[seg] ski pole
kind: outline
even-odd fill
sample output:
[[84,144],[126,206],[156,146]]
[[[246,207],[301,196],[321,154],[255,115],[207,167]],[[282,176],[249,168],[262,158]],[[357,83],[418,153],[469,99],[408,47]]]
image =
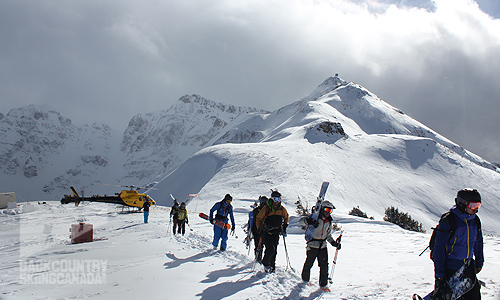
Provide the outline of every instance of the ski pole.
[[[337,260],[338,254],[338,252],[339,250],[337,245],[336,249],[332,265],[330,272],[329,281],[330,285],[333,281],[333,277]],[[341,233],[337,239],[337,241],[340,245],[342,235],[342,231]]]
[[420,256],[430,247],[428,246],[418,255]]
[[171,233],[172,223],[171,225],[172,221],[172,216],[171,218],[170,216],[169,221],[167,228],[167,231]]
[[295,272],[294,268],[291,265],[287,249],[286,241],[285,237],[285,233],[282,227],[282,234],[284,243],[285,251],[287,262],[287,267],[286,271],[287,270],[289,266],[292,272]]

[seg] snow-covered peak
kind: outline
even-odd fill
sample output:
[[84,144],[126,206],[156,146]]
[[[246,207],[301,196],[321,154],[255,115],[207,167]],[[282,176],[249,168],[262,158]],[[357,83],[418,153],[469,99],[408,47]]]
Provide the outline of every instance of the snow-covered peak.
[[[58,194],[68,189],[70,185],[88,185],[90,181],[102,178],[103,174],[102,168],[106,167],[109,158],[111,131],[108,125],[96,123],[79,127],[72,124],[71,120],[63,116],[48,105],[30,105],[10,110],[0,121],[0,172],[1,176],[0,191],[16,191],[23,200],[30,195],[42,199],[53,194]],[[82,180],[87,183],[82,184]]]
[[121,150],[127,155],[126,170],[124,177],[135,178],[142,180],[156,176],[166,172],[171,172],[192,155],[204,147],[230,123],[241,115],[245,115],[264,111],[248,107],[237,107],[233,105],[220,103],[207,99],[198,95],[184,95],[168,109],[150,113],[137,115],[132,118],[124,134],[121,146]]
[[324,80],[321,84],[306,97],[303,99],[307,101],[315,100],[320,97],[321,97],[326,94],[327,94],[341,86],[344,86],[349,84],[350,83],[346,81],[336,75],[328,78]]
[[[358,205],[365,207],[370,214],[380,218],[386,208],[392,205],[401,207],[429,227],[435,225],[435,219],[450,206],[458,189],[473,186],[482,191],[486,198],[498,199],[496,186],[500,179],[500,174],[495,166],[462,148],[387,103],[360,85],[334,77],[328,79],[308,96],[268,114],[250,115],[228,126],[212,146],[203,149],[158,183],[150,194],[162,204],[170,205],[168,194],[183,195],[199,193],[208,199],[216,198],[221,190],[236,194],[243,199],[255,198],[272,188],[279,188],[284,196],[286,205],[293,205],[297,199],[314,199],[318,183],[328,179],[335,182],[334,194],[330,195],[344,211]],[[481,213],[488,222],[494,220],[494,212],[497,208],[494,204],[491,209],[486,209]],[[500,231],[500,223],[494,222],[486,229],[495,232]]]
[[14,121],[15,122],[23,123],[27,125],[30,124],[49,124],[52,126],[68,126],[72,125],[71,120],[63,117],[60,113],[54,110],[51,106],[47,105],[30,105],[10,110],[3,120],[3,121],[8,123],[12,125]]

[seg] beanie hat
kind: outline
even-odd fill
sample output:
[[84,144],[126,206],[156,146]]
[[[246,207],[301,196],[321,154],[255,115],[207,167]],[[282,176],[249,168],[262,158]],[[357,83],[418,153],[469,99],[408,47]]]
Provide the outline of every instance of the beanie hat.
[[230,194],[226,194],[224,198],[224,200],[227,200],[232,201],[233,198],[232,197]]

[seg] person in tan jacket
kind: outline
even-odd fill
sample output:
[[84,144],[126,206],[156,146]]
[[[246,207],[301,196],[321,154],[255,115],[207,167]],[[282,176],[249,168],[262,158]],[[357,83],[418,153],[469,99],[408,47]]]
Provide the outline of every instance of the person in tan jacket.
[[256,226],[260,233],[262,241],[261,245],[265,246],[265,251],[262,263],[267,273],[271,273],[275,271],[275,264],[279,239],[279,235],[282,234],[286,237],[286,230],[289,220],[289,215],[285,207],[282,206],[281,201],[281,194],[277,191],[273,191],[269,200],[256,217]]

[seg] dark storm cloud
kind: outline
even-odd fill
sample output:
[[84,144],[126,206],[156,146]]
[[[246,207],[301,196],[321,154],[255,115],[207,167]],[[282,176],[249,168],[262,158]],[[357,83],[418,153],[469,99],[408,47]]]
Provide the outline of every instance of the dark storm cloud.
[[264,1],[50,1],[0,1],[0,111],[5,114],[9,109],[33,103],[48,104],[78,124],[102,121],[121,131],[133,115],[167,108],[183,94],[197,93],[212,100],[273,110],[305,96],[326,78],[336,73],[345,79],[365,86],[384,100],[468,149],[490,160],[500,161],[499,122],[497,117],[499,88],[496,82],[500,75],[500,25],[498,19],[493,19],[495,9],[490,6],[488,15],[480,11],[475,3],[467,0],[413,1],[330,0]]

